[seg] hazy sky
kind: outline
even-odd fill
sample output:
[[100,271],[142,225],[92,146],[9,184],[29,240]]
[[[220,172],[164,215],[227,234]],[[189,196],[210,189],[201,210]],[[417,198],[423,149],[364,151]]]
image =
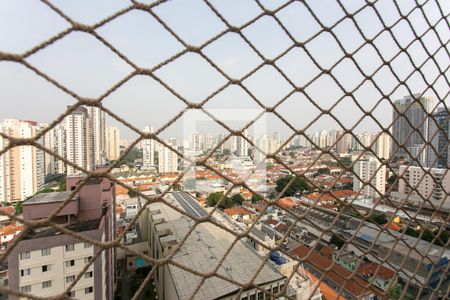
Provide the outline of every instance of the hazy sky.
[[[27,61],[79,95],[87,97],[97,97],[130,73],[132,68],[96,39],[85,33],[75,32],[29,57]],[[8,62],[0,62],[0,120],[7,118],[31,119],[41,122],[50,122],[64,111],[75,100],[22,65]],[[183,46],[147,12],[133,10],[99,28],[97,32],[133,62],[142,67],[152,67],[182,50]],[[22,53],[69,27],[66,21],[37,0],[0,0],[0,52]],[[176,115],[186,105],[156,81],[147,76],[138,76],[133,78],[104,100],[103,105],[139,128],[150,125],[158,128]],[[225,25],[202,1],[188,0],[175,0],[159,5],[153,11],[187,43],[198,46],[225,29]],[[183,97],[197,103],[226,83],[226,79],[197,54],[188,53],[156,71],[156,75]],[[240,78],[261,63],[260,59],[237,33],[229,33],[203,49],[204,53],[232,78]],[[272,17],[266,16],[243,30],[243,34],[267,58],[272,59],[293,44]],[[54,4],[71,18],[81,23],[92,24],[131,4],[124,0],[52,0]],[[265,66],[242,83],[265,105],[273,105],[293,89],[272,66]],[[297,41],[304,42],[322,29],[302,3],[294,2],[276,14]],[[275,63],[297,86],[303,86],[320,72],[302,48],[294,48]],[[397,81],[386,65],[372,77],[383,93],[388,94],[394,91],[391,97],[382,101],[372,114],[385,126],[391,122],[391,101],[401,98],[409,93],[404,86],[396,88]],[[319,115],[319,111],[302,93],[294,93],[276,110],[296,128],[302,128]],[[211,4],[234,26],[242,25],[262,11],[254,0],[211,0]],[[307,49],[322,67],[329,68],[344,55],[330,33],[324,32],[306,44]],[[304,90],[323,109],[329,109],[344,93],[329,75],[323,75]],[[261,108],[238,86],[230,86],[214,97],[204,108]],[[434,87],[438,95],[431,90],[418,71],[405,82],[414,93],[422,93],[448,102],[449,70],[446,77],[440,76]],[[347,18],[332,30],[347,51],[354,52],[364,41],[351,19]],[[345,59],[331,71],[347,91],[352,91],[364,78],[350,59]],[[325,26],[331,26],[345,14],[335,1],[306,1]],[[346,97],[332,112],[347,128],[352,127],[363,114],[350,97]],[[368,39],[372,38],[384,28],[372,8],[366,8],[354,17]],[[421,39],[429,52],[433,53],[441,46],[438,37],[446,44],[450,36],[447,17]],[[383,63],[372,46],[367,45],[353,56],[363,72],[369,75]],[[368,81],[352,94],[363,109],[371,110],[382,96],[372,83]],[[399,50],[391,34],[386,31],[373,41],[384,60],[390,60]],[[390,27],[401,17],[391,0],[376,1],[375,7],[386,24]],[[416,38],[407,22],[403,20],[391,30],[400,47],[404,47]],[[402,81],[415,69],[404,52],[390,64]],[[422,35],[429,27],[421,11],[417,9],[408,17],[417,34]],[[407,50],[417,67],[429,56],[417,40]],[[434,25],[442,16],[434,0],[422,7],[430,23]],[[430,60],[420,68],[429,84],[441,74],[435,63]],[[340,127],[328,116],[323,116],[311,126],[310,131]],[[289,129],[272,115],[267,115],[269,131],[280,131],[285,135],[290,134]],[[446,70],[449,65],[449,45],[434,56],[441,70]],[[367,118],[356,128],[356,132],[381,130],[376,123]],[[164,136],[181,136],[182,119],[164,131]],[[342,0],[347,10],[352,13],[364,5],[364,1]],[[108,124],[120,126],[123,138],[134,139],[136,134],[108,117]],[[403,15],[415,7],[415,1],[401,0],[399,4]],[[286,1],[260,1],[269,9],[274,9]],[[450,13],[450,1],[439,1],[444,16]],[[208,124],[207,128],[214,131],[219,125]]]

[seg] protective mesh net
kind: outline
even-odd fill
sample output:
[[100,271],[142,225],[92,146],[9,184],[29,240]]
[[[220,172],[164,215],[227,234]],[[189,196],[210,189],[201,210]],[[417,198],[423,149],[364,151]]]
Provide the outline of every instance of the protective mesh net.
[[[443,157],[449,143],[448,127],[432,118],[432,112],[449,98],[448,73],[449,10],[443,1],[415,1],[406,10],[393,0],[389,6],[396,17],[387,21],[379,7],[381,1],[367,1],[350,11],[344,1],[332,1],[329,6],[342,12],[341,17],[330,21],[307,1],[286,1],[278,6],[254,1],[260,12],[236,27],[229,22],[230,12],[227,16],[214,1],[200,1],[209,12],[225,28],[197,46],[190,45],[157,11],[169,1],[155,1],[149,4],[135,1],[93,25],[79,23],[50,1],[42,0],[44,5],[69,23],[70,27],[23,53],[0,52],[0,61],[21,65],[78,101],[31,139],[19,139],[0,132],[0,136],[7,142],[0,155],[20,146],[31,145],[58,159],[86,176],[63,204],[45,219],[30,221],[0,211],[12,220],[23,223],[26,229],[8,245],[0,260],[5,262],[12,251],[31,230],[43,227],[50,227],[96,246],[97,252],[62,293],[51,298],[68,298],[68,292],[83,278],[84,274],[105,249],[117,248],[149,262],[152,268],[132,298],[137,299],[154,280],[158,271],[171,264],[193,275],[192,292],[186,298],[192,299],[201,298],[200,291],[209,278],[218,278],[241,289],[230,297],[241,299],[248,290],[255,289],[270,297],[296,298],[289,290],[300,272],[315,279],[304,298],[313,298],[330,288],[332,297],[358,298],[367,293],[382,298],[447,298],[449,294],[447,281],[449,264],[444,263],[448,247],[446,200],[436,204],[431,193],[423,194],[419,183],[430,179],[435,188],[440,188],[444,198],[449,196],[447,166],[441,180],[426,167]],[[94,172],[74,163],[38,142],[48,132],[81,106],[97,107],[138,136],[120,156],[125,157],[139,142],[151,139],[174,152],[186,166],[170,184],[170,188],[155,196],[147,196],[134,186],[114,177],[111,170],[119,166],[120,158],[105,170]],[[266,204],[245,229],[232,229],[212,216],[237,186],[259,196],[244,178],[236,178],[223,173],[211,159],[231,136],[240,137],[286,173],[293,175],[275,198],[264,199]],[[81,32],[92,37],[114,53],[114,59],[126,63],[132,71],[95,98],[82,97],[29,61],[33,55],[62,40],[74,32]],[[89,238],[53,221],[55,217],[85,185],[91,178],[107,178],[119,186],[135,192],[145,202],[137,214],[112,242],[103,242]],[[97,32],[104,26],[135,11],[150,15],[171,36],[182,45],[182,49],[168,58],[159,61],[151,68],[142,67]],[[186,106],[155,132],[146,132],[104,105],[104,100],[136,76],[149,76]],[[139,220],[150,205],[159,202],[192,220],[183,238],[162,258],[134,250],[123,243],[125,235]],[[191,110],[201,111],[227,131],[227,135],[204,156],[197,159],[185,156],[181,150],[161,137],[161,133]],[[231,184],[217,204],[204,216],[195,217],[169,200],[169,193],[182,182],[191,166],[201,167]],[[225,78],[225,82],[199,101],[183,96],[171,83],[170,77],[159,76],[158,72],[188,53],[194,54]],[[188,237],[195,236],[197,225],[211,223],[219,230],[234,236],[222,258],[218,256],[216,266],[206,273],[184,264],[176,258]],[[240,129],[234,129],[207,109],[207,104],[217,95],[231,86],[238,86],[261,109],[261,113]],[[260,62],[238,78],[233,77],[207,55],[205,49],[231,33],[237,35],[256,55]],[[266,253],[248,282],[241,282],[221,271],[228,255],[237,243],[248,238],[254,240]],[[264,114],[272,114],[293,133],[271,153],[267,153],[244,133]],[[270,106],[244,83],[265,67],[271,67],[289,91]],[[296,263],[280,290],[268,290],[254,281],[268,263],[272,252],[278,252]],[[356,198],[344,199],[329,191],[343,178],[349,175],[362,182],[361,193],[368,188],[380,195],[374,206],[366,210],[355,204]],[[247,36],[247,31],[263,19],[270,20],[269,32],[286,36],[289,46],[273,55],[269,55]],[[254,237],[253,231],[274,207],[284,212],[286,228],[280,232],[279,242],[270,245]],[[278,63],[294,49],[301,50],[318,74],[300,84]],[[297,127],[278,110],[297,93],[319,113],[304,126]],[[282,17],[284,10],[299,6],[305,15],[318,25],[318,31],[301,40]],[[301,171],[286,162],[286,146],[299,136],[318,151]],[[392,142],[391,160],[379,156],[376,147],[381,135],[369,142],[360,141],[360,136],[355,133],[357,127],[368,120],[376,124],[380,132]],[[297,206],[281,206],[283,195],[300,178],[304,178],[315,193],[310,202]],[[342,132],[331,145],[325,146],[306,132],[318,121],[325,118],[332,119]],[[310,88],[325,77],[335,85],[340,96],[326,108]],[[309,243],[297,238],[298,243],[307,245],[304,255],[292,252],[285,246],[305,223],[320,243]],[[307,174],[316,171],[315,166],[322,160],[333,160],[338,171],[326,187]],[[334,150],[346,136],[358,141],[360,149],[350,163],[345,163]],[[345,100],[363,115],[348,127],[344,116],[336,116],[335,109]],[[329,238],[338,239],[339,249],[332,254],[338,259],[329,258],[330,264],[320,265],[319,251]],[[404,157],[406,169],[413,166],[421,171],[414,184],[394,167],[392,157]],[[336,47],[335,57],[325,59],[313,44],[326,35]],[[350,23],[354,31],[354,39],[362,42],[353,47],[343,44],[338,30],[343,23]],[[356,170],[358,162],[368,155],[374,157],[376,167],[368,177],[362,178]],[[385,192],[380,192],[374,180],[381,171],[393,172],[396,176]],[[359,254],[350,271],[340,274],[336,266],[342,263],[350,248]],[[369,85],[380,95],[369,110],[364,104],[365,95],[360,93],[361,88]],[[370,49],[378,60],[370,70],[360,64],[361,49]],[[382,124],[374,114],[387,103],[389,110],[396,112],[390,124]],[[339,73],[342,63],[352,64],[355,76],[351,88]],[[392,200],[391,190],[403,180],[407,188],[406,196],[401,202]],[[413,100],[403,108],[395,105],[391,98],[400,89]],[[360,20],[368,11],[379,25],[378,29],[361,27]],[[421,121],[413,123],[406,114],[413,108],[427,112]],[[39,299],[31,293],[0,287],[3,294]],[[372,276],[364,278],[359,267],[367,264],[366,256],[374,263]],[[400,141],[394,131],[399,119],[410,129]],[[396,47],[395,52],[384,54],[380,42],[383,38],[391,40]],[[379,216],[378,205],[392,207],[384,222],[373,221]],[[396,31],[401,26],[407,28],[412,38],[400,41]],[[395,223],[396,216],[402,216],[402,227],[397,231],[386,225]],[[322,207],[323,201],[331,201],[340,209],[330,210]],[[412,77],[421,79],[423,88],[419,91],[410,81]],[[413,208],[405,202],[412,196],[422,198]],[[423,99],[427,94],[436,100],[431,110]],[[423,59],[410,55],[413,47],[420,47]],[[420,147],[412,149],[405,144],[412,139],[419,140]],[[437,129],[431,133],[423,129],[429,119]],[[382,288],[370,277],[385,279],[387,287]],[[439,149],[431,140],[438,135],[444,140]],[[420,225],[415,239],[411,239],[408,230]],[[436,154],[431,163],[424,159],[430,152]],[[303,104],[299,102],[293,106],[300,111]],[[408,67],[396,63],[402,58]],[[385,267],[394,273],[386,277]],[[381,83],[390,81],[390,89]],[[429,39],[433,39],[434,48],[429,46]]]

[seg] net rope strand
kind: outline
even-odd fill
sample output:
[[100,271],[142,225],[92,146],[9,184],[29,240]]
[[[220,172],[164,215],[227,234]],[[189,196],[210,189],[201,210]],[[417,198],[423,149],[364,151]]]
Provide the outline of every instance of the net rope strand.
[[[0,156],[16,147],[30,145],[52,156],[86,176],[64,202],[45,219],[31,221],[0,211],[0,215],[4,215],[15,221],[23,223],[26,229],[11,243],[0,259],[3,263],[22,239],[31,230],[43,227],[50,227],[100,248],[95,254],[96,258],[106,249],[117,248],[151,262],[152,269],[132,298],[137,300],[160,268],[171,264],[200,278],[190,298],[194,299],[207,278],[219,278],[240,287],[237,298],[247,289],[254,288],[266,294],[264,288],[255,284],[255,279],[269,260],[271,252],[278,251],[287,257],[296,261],[296,269],[309,258],[316,247],[309,249],[307,256],[302,258],[294,257],[282,248],[282,243],[271,248],[258,240],[254,241],[267,251],[249,282],[238,282],[220,273],[219,269],[236,243],[245,238],[250,238],[252,230],[271,206],[276,206],[293,220],[281,240],[286,241],[297,225],[306,222],[320,231],[319,241],[329,234],[340,234],[335,225],[344,215],[345,208],[356,212],[359,222],[351,236],[344,240],[344,246],[336,252],[339,257],[348,246],[353,246],[366,256],[374,252],[375,242],[366,250],[354,241],[360,229],[375,215],[377,203],[368,213],[361,213],[354,204],[355,199],[348,202],[340,200],[330,192],[332,188],[323,188],[315,181],[305,177],[309,185],[318,190],[318,200],[302,210],[280,207],[279,200],[295,180],[309,171],[324,157],[330,157],[342,170],[332,180],[332,187],[349,172],[356,178],[375,191],[379,192],[372,182],[377,172],[365,181],[352,171],[356,161],[369,153],[380,161],[379,171],[384,165],[388,171],[396,172],[391,166],[379,158],[373,149],[379,136],[366,146],[353,131],[367,118],[376,123],[382,133],[386,133],[396,146],[395,153],[402,151],[411,159],[407,166],[419,166],[423,173],[414,187],[408,181],[404,181],[409,190],[408,198],[414,194],[420,196],[423,200],[413,213],[386,196],[403,177],[400,173],[386,193],[379,198],[395,208],[395,216],[388,216],[388,224],[393,221],[396,214],[402,212],[408,216],[404,228],[398,237],[378,223],[370,223],[377,228],[376,242],[383,233],[394,238],[395,242],[384,257],[373,257],[378,264],[375,275],[384,264],[394,271],[396,276],[401,274],[408,279],[399,298],[406,298],[407,289],[416,279],[419,267],[424,260],[431,261],[431,270],[427,276],[426,283],[438,266],[429,256],[429,250],[437,241],[443,246],[438,256],[442,257],[449,247],[450,239],[445,243],[440,235],[445,231],[444,224],[450,219],[442,220],[443,202],[437,208],[430,200],[432,193],[425,198],[417,189],[426,176],[433,176],[421,163],[420,158],[429,148],[436,154],[435,163],[441,153],[425,138],[420,130],[425,121],[416,127],[389,101],[398,117],[385,127],[374,115],[384,100],[390,99],[397,90],[403,88],[415,99],[405,111],[417,104],[425,111],[425,106],[418,99],[430,92],[437,100],[437,106],[444,104],[448,100],[450,91],[447,87],[442,97],[435,87],[439,80],[450,82],[448,72],[450,65],[448,58],[443,65],[435,57],[442,51],[447,51],[449,40],[436,28],[441,24],[448,24],[449,18],[438,0],[415,1],[412,8],[404,12],[397,2],[393,1],[398,17],[388,26],[377,7],[380,1],[367,1],[353,12],[349,11],[341,0],[335,0],[344,15],[327,27],[307,1],[287,1],[273,9],[267,9],[260,0],[252,1],[262,11],[239,26],[233,26],[211,0],[201,1],[225,28],[198,46],[189,45],[154,9],[168,1],[161,0],[146,4],[133,0],[129,4],[90,26],[77,22],[49,0],[40,0],[46,7],[64,19],[70,26],[21,54],[0,52],[0,60],[21,65],[77,101],[31,139],[14,138],[0,132],[0,137],[7,141],[7,146],[0,150]],[[252,176],[253,172],[243,179],[236,180],[210,164],[209,160],[224,143],[233,136],[242,138],[254,149],[286,170],[293,177],[276,199],[265,199],[267,203],[262,211],[245,230],[235,232],[211,217],[235,187],[242,188],[256,195],[262,196],[244,181]],[[138,136],[106,171],[99,172],[91,171],[79,166],[40,144],[39,140],[75,110],[83,105],[97,107],[107,115],[132,131]],[[112,85],[97,98],[84,98],[30,62],[26,59],[74,33],[82,32],[92,37],[112,52],[116,58],[131,67],[131,72]],[[119,186],[134,192],[146,202],[120,235],[110,242],[101,242],[84,236],[54,222],[54,218],[87,183],[91,178],[107,178]],[[96,31],[111,22],[133,11],[142,11],[156,20],[168,34],[182,45],[182,49],[170,57],[160,61],[150,68],[141,67]],[[137,75],[149,76],[186,106],[153,133],[144,132],[103,105],[103,101]],[[190,166],[179,174],[166,191],[159,195],[152,197],[145,195],[138,189],[111,176],[111,171],[140,141],[151,139],[172,151]],[[149,205],[160,202],[192,220],[193,224],[171,254],[160,259],[133,250],[122,243],[126,233],[136,222]],[[183,153],[160,137],[161,133],[191,110],[200,110],[228,133],[204,158],[197,160],[186,158]],[[196,218],[166,200],[166,195],[196,166],[201,166],[231,184],[211,211],[206,217]],[[199,102],[192,102],[157,75],[156,71],[170,64],[189,52],[196,54],[226,80]],[[210,223],[235,237],[230,246],[212,271],[205,273],[192,269],[173,259],[198,224]],[[229,33],[235,33],[262,61],[238,79],[232,77],[203,52],[205,48]],[[204,107],[210,100],[230,86],[238,86],[261,109],[261,113],[237,131],[215,116]],[[273,153],[267,153],[243,133],[265,113],[272,114],[293,132]],[[269,60],[247,36],[243,31],[265,17],[271,18],[288,38],[291,44]],[[289,91],[269,107],[243,83],[266,66],[272,67],[290,87]],[[294,4],[302,5],[319,26],[319,30],[303,41],[298,41],[279,17],[278,13]],[[301,49],[320,72],[302,85],[298,85],[282,69],[277,63],[293,49]],[[302,128],[296,128],[277,110],[294,94],[301,94],[320,112]],[[321,151],[307,165],[306,170],[297,173],[283,161],[281,154],[289,143],[298,136],[303,137],[313,148]],[[327,150],[316,144],[306,132],[321,119],[328,116],[337,123],[342,133]],[[343,54],[329,67],[325,69],[307,46],[323,33],[329,35]],[[319,100],[308,93],[308,88],[323,77],[331,78],[341,94],[328,109],[321,106]],[[406,140],[418,135],[424,145],[414,156],[406,146],[395,139],[390,130],[399,118],[406,121],[412,129]],[[356,140],[363,150],[350,165],[344,165],[331,150],[347,135]],[[320,211],[319,202],[325,195],[330,196],[343,208],[334,214],[332,221],[327,225],[316,222],[310,216],[311,212]],[[349,20],[359,34],[363,42],[350,53],[335,32],[336,27]],[[353,89],[347,90],[333,72],[346,60],[350,61],[362,77]],[[332,111],[347,98],[363,113],[350,128],[346,127]],[[426,204],[434,210],[413,245],[409,244],[402,239],[406,234],[406,229],[416,223]],[[366,10],[373,12],[383,28],[368,38],[355,16]],[[68,299],[67,293],[75,286],[92,263],[94,258],[77,274],[75,280],[58,296],[43,298],[0,287],[2,293],[34,299]],[[368,47],[374,50],[381,62],[369,75],[355,58],[361,50]],[[364,109],[355,93],[369,82],[381,96],[371,109]],[[384,33],[388,34],[398,48],[395,54],[388,60],[374,41]],[[437,218],[442,221],[425,253],[419,253],[417,247],[423,235]],[[394,62],[404,54],[413,70],[402,80],[396,72]],[[388,70],[395,80],[395,85],[386,93],[375,77],[383,70]],[[403,258],[398,268],[387,260],[398,243],[408,248],[408,252]],[[393,31],[401,23],[406,23],[414,37],[403,46]],[[408,274],[402,269],[413,251],[422,259],[412,274]],[[417,42],[426,54],[424,61],[417,64],[408,50]],[[426,86],[416,97],[408,81],[418,74]],[[411,18],[414,13],[419,13],[425,21],[427,29],[418,33]],[[432,3],[436,6],[440,17],[432,22],[423,7]],[[294,299],[287,294],[289,284],[296,272],[292,272],[282,290],[275,294],[269,293],[273,297],[283,296],[289,299]],[[322,273],[315,284],[310,297],[319,289],[319,284],[324,282],[325,274],[337,264],[333,261]],[[438,39],[438,48],[430,51],[423,40],[431,35]],[[343,296],[345,284],[357,276],[356,268],[349,276],[343,276],[344,282],[338,294]],[[431,297],[437,295],[444,285],[443,275],[435,288],[431,288]],[[428,74],[425,68],[429,63],[437,69],[437,75]],[[441,181],[433,181],[448,196]],[[373,285],[368,282],[360,287],[368,291]],[[421,293],[428,286],[419,286],[418,299]],[[443,130],[435,119],[431,118],[439,130]],[[449,298],[450,288],[446,289],[444,296]],[[449,263],[442,274],[449,274]],[[450,141],[446,136],[445,142],[447,149]],[[357,267],[363,263],[362,259],[357,262]],[[389,298],[386,291],[381,293]]]

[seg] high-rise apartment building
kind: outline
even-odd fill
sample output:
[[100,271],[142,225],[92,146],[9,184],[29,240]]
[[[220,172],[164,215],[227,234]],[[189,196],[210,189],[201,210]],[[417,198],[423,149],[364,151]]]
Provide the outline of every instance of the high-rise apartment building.
[[[113,248],[105,249],[85,242],[75,237],[50,227],[28,232],[16,245],[8,256],[9,288],[38,297],[50,297],[60,295],[74,281],[76,277],[88,263],[92,262],[80,279],[71,290],[67,296],[78,299],[113,299],[115,275],[115,252]],[[109,242],[114,239],[115,231],[115,202],[114,183],[106,179],[91,179],[64,207],[52,221],[63,225],[73,232],[99,242]],[[81,181],[82,177],[68,177],[67,182],[67,192],[42,193],[34,196],[23,203],[23,216],[25,220],[35,220],[47,217],[65,201],[71,197],[71,190]],[[19,299],[10,294],[9,299]]]
[[432,98],[417,95],[411,96],[406,96],[402,99],[398,100],[394,102],[393,119],[392,132],[393,138],[391,151],[391,158],[396,159],[402,158],[410,161],[414,161],[415,164],[419,163],[425,167],[427,163],[427,144],[429,140],[428,132],[429,120],[428,114],[435,108],[435,102]]
[[[8,202],[21,201],[34,194],[43,187],[45,178],[45,171],[44,152],[32,146],[24,145],[26,146],[17,146],[9,150],[0,156],[0,202]],[[36,122],[11,119],[6,119],[0,126],[0,131],[6,135],[16,138],[33,138],[39,130],[40,126]],[[0,138],[0,147],[3,148],[8,145],[8,140]],[[41,140],[37,142],[44,143]]]
[[[91,129],[88,111],[86,107],[79,107],[65,118],[66,142],[66,150],[67,160],[75,164],[80,167],[88,170],[92,170],[91,157],[91,135],[90,131]],[[67,175],[79,173],[80,171],[68,164],[67,167]]]
[[87,107],[89,119],[90,135],[90,160],[91,168],[94,168],[95,166],[104,165],[106,158],[106,136],[105,115],[104,111],[97,107]]
[[[178,170],[178,158],[177,154],[162,144],[160,148],[158,151],[158,172],[161,173],[168,173],[177,172]],[[176,149],[176,145],[174,145],[169,142],[168,144]]]
[[120,132],[119,128],[111,126],[110,127],[106,127],[106,148],[107,158],[110,160],[118,160],[120,157]]
[[258,149],[255,148],[253,153],[255,165],[257,165],[263,162],[267,161],[267,159],[266,155],[269,154],[270,150],[270,138],[266,135],[264,135],[257,139],[256,140],[256,145]]
[[[93,170],[97,166],[106,164],[106,139],[105,118],[105,114],[100,108],[94,107],[79,107],[65,118],[66,142],[66,151],[67,159],[78,166],[89,170]],[[69,175],[79,173],[77,169],[67,164],[67,174]]]
[[209,133],[207,133],[205,139],[205,150],[212,150],[216,144],[216,140],[213,134]]
[[204,135],[198,132],[194,132],[192,135],[191,140],[191,150],[196,151],[204,151],[205,149],[205,139]]
[[336,150],[336,151],[338,154],[347,153],[352,147],[352,138],[351,134],[342,132],[340,132],[337,137]]
[[[156,150],[155,145],[155,140],[151,139],[144,139],[143,142],[142,146],[143,154],[143,164],[142,168],[145,169],[149,169],[154,168],[156,167],[155,154]],[[144,132],[149,133],[153,133],[154,131],[153,127],[151,126],[147,126],[144,128]]]
[[373,150],[378,158],[388,160],[390,157],[391,140],[391,136],[388,133],[384,132],[380,132],[374,137],[375,141],[373,145]]
[[[246,139],[240,136],[237,136],[236,139],[236,155],[240,157],[244,157],[248,156],[249,143],[248,142]],[[243,133],[244,137],[248,137],[246,129]]]
[[365,196],[375,198],[384,195],[385,191],[386,171],[386,166],[381,163],[377,157],[371,156],[367,156],[362,158],[355,163],[353,170],[354,174],[353,179],[353,190],[358,193]]
[[[52,151],[58,155],[62,157],[66,157],[66,133],[64,127],[60,126],[55,126],[48,131],[44,136],[44,147]],[[64,174],[66,171],[66,166],[65,162],[61,160],[57,157],[48,153],[45,153],[45,175],[56,174]],[[42,129],[43,129],[47,126],[43,126]]]
[[226,135],[222,138],[227,138],[222,145],[222,151],[228,151],[231,153],[232,153],[236,152],[237,148],[237,137],[233,135],[231,136]]
[[429,167],[442,168],[450,168],[450,158],[449,154],[450,144],[450,117],[449,113],[448,108],[444,107],[440,107],[430,120],[428,128],[431,146],[428,147],[428,155],[427,159]]
[[426,201],[425,206],[430,207],[432,203],[435,208],[439,208],[442,204],[442,208],[449,209],[450,207],[450,174],[447,169],[429,168],[424,168],[417,166],[399,166],[399,187],[397,196],[400,198],[406,199],[416,205],[421,205],[423,201]]
[[314,143],[315,144],[320,148],[322,149],[327,147],[328,133],[326,130],[321,130],[321,131],[314,133],[312,139]]

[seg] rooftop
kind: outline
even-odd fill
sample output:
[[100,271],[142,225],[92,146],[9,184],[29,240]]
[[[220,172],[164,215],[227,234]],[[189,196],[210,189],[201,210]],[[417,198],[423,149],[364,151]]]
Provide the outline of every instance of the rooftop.
[[396,274],[394,271],[376,263],[372,262],[366,262],[358,267],[357,272],[359,274],[363,276],[372,276],[374,275],[382,278],[386,280],[391,278],[395,276]]
[[[94,230],[98,228],[101,222],[101,218],[99,219],[89,220],[75,223],[65,226],[65,228],[71,231],[76,232],[81,232]],[[47,237],[57,235],[64,234],[56,228],[49,227],[44,229],[34,230],[30,231],[26,236],[21,239],[26,240],[31,239]]]
[[[38,194],[27,200],[23,202],[23,205],[28,205],[39,204],[50,203],[63,202],[69,198],[71,198],[70,197],[72,193],[71,191],[67,191],[63,192],[56,192],[44,193]],[[75,200],[75,198],[74,198],[70,200]]]
[[354,296],[358,297],[374,293],[380,296],[382,292],[373,287],[367,288],[365,286],[370,286],[369,283],[359,277],[353,276],[351,272],[336,264],[333,261],[326,257],[321,255],[316,251],[303,245],[301,245],[289,252],[293,255],[304,261],[315,268],[338,286],[343,287],[343,289]]
[[[206,222],[198,224],[174,256],[172,260],[198,272],[207,273],[213,271],[221,259],[225,255],[235,239],[233,235],[210,223]],[[243,284],[250,282],[255,272],[263,262],[262,258],[252,249],[242,241],[238,241],[231,250],[216,273]],[[171,245],[179,243],[194,224],[192,220],[162,203],[152,203],[149,209],[154,213],[150,216],[156,220],[164,218],[164,222],[157,224],[156,229],[162,232],[166,231],[167,235],[160,237],[161,243]],[[204,281],[194,299],[217,299],[237,292],[241,287],[216,277],[210,277]],[[179,299],[190,299],[197,285],[201,283],[202,278],[173,265],[168,265],[169,270],[174,282]],[[266,263],[255,279],[254,284],[263,284],[280,280],[284,278],[278,271]],[[181,207],[177,200],[172,199],[172,203]]]
[[254,213],[247,209],[243,207],[230,207],[232,208],[228,208],[224,209],[224,211],[227,215],[231,216],[240,215],[250,215],[254,214]]

